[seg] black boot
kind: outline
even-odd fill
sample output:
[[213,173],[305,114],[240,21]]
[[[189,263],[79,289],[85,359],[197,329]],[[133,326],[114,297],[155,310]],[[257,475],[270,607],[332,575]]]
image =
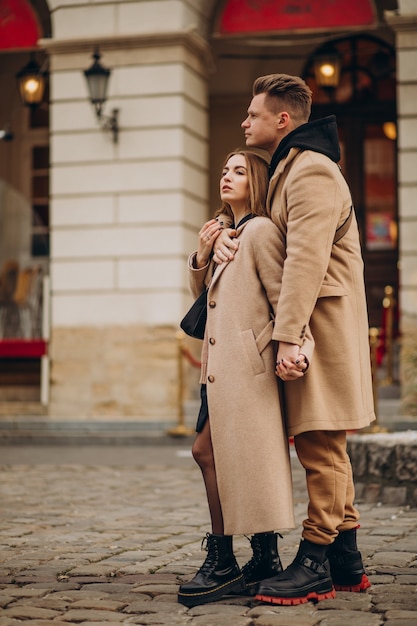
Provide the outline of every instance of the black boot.
[[330,566],[326,556],[327,546],[315,544],[307,540],[302,540],[299,547],[298,552],[292,564],[282,573],[261,583],[256,599],[268,603],[283,605],[296,605],[306,603],[309,599],[315,602],[335,597],[335,592],[330,574]]
[[253,535],[250,541],[253,552],[252,558],[246,563],[242,569],[242,573],[245,581],[245,590],[243,594],[253,596],[258,592],[259,585],[262,580],[273,577],[283,571],[283,569],[278,552],[277,543],[278,533],[270,532],[265,533],[257,533]]
[[212,602],[220,599],[231,592],[242,592],[245,588],[243,576],[234,556],[232,546],[232,536],[206,534],[206,544],[207,556],[202,566],[192,580],[179,586],[178,602],[188,607]]
[[357,547],[356,536],[356,528],[351,530],[339,533],[333,544],[328,546],[327,555],[330,564],[331,574],[335,589],[339,591],[344,591],[359,592],[369,588],[371,584],[366,576],[362,560],[361,554]]

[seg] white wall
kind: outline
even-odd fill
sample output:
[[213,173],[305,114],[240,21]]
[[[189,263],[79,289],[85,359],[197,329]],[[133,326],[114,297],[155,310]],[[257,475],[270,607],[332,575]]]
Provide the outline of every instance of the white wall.
[[[68,326],[130,324],[177,324],[189,300],[185,261],[196,240],[196,233],[207,214],[208,160],[207,85],[204,43],[189,29],[202,27],[201,2],[172,1],[88,3],[84,1],[55,0],[51,3],[54,39],[43,44],[49,49],[51,61],[51,273],[53,326]],[[100,46],[101,63],[112,70],[105,113],[118,107],[120,126],[119,141],[114,145],[110,134],[100,129],[89,101],[83,72],[92,62],[91,55],[96,44]]]

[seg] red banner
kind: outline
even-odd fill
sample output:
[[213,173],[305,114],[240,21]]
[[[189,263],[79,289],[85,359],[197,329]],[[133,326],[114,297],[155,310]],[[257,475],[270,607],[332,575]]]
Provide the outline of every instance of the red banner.
[[228,0],[222,12],[218,26],[218,34],[223,35],[231,35],[288,30],[303,30],[344,27],[367,26],[374,24],[376,18],[372,0]]
[[37,15],[28,0],[0,0],[0,49],[15,49],[36,47],[38,39],[42,37],[42,29]]

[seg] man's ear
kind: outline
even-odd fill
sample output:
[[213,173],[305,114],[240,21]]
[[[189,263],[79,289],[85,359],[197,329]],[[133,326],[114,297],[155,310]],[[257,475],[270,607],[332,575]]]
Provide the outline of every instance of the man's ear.
[[277,121],[277,128],[281,130],[287,127],[290,121],[290,116],[288,112],[284,111],[278,114]]

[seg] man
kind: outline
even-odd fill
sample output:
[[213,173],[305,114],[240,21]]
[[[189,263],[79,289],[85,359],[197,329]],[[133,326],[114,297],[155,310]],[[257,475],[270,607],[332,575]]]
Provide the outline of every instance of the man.
[[[308,122],[311,110],[311,91],[301,78],[275,73],[255,80],[247,118],[242,122],[247,146],[267,150],[271,156],[267,209],[281,234],[283,266],[276,270],[283,274],[273,337],[279,342],[276,373],[284,381],[292,380],[292,369],[298,360],[306,329],[309,325],[315,341],[314,360],[306,375],[282,386],[288,434],[293,436],[299,460],[305,469],[309,499],[307,519],[303,523],[302,539],[295,560],[285,571],[261,582],[256,599],[277,604],[297,604],[334,597],[335,590],[360,591],[370,586],[356,542],[359,514],[354,505],[354,489],[351,466],[346,447],[346,431],[363,428],[375,419],[373,403],[368,333],[368,322],[359,235],[349,189],[338,165],[340,154],[335,116]],[[232,260],[238,247],[225,230],[218,238],[214,259],[219,263]]]

